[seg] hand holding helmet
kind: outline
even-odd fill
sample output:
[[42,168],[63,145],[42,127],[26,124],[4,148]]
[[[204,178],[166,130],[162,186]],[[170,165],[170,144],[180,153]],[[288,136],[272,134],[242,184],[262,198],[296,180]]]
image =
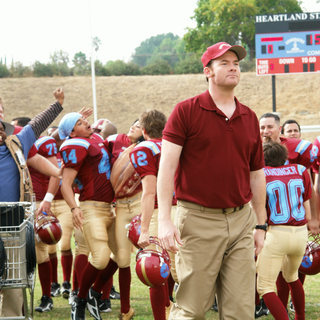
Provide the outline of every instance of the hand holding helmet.
[[62,229],[58,219],[53,215],[52,214],[40,213],[42,214],[38,214],[35,223],[35,231],[38,241],[41,241],[47,244],[55,244],[61,239],[62,233]]
[[150,246],[144,249],[139,250],[136,256],[136,272],[139,279],[146,285],[150,287],[155,287],[163,285],[169,276],[170,274],[170,258],[168,252],[160,246],[158,239],[154,237],[150,237]]

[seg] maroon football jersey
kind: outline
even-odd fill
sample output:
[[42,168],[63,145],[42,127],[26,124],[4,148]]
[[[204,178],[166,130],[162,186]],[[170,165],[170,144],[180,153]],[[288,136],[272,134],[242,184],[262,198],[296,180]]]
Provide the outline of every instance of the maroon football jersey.
[[115,134],[108,137],[107,140],[109,144],[109,150],[112,154],[112,158],[111,162],[113,166],[113,164],[119,156],[125,149],[131,145],[131,141],[130,140],[126,134]]
[[74,168],[78,173],[75,182],[77,183],[80,193],[80,201],[90,200],[107,202],[111,202],[114,197],[114,193],[110,181],[111,166],[110,161],[111,156],[105,144],[101,139],[97,139],[93,136],[92,138],[74,138],[66,140],[62,145],[60,149],[61,155],[66,168]]
[[320,136],[317,136],[314,142],[313,141],[313,146],[317,148],[316,150],[318,151],[317,159],[314,162],[312,166],[312,169],[314,173],[319,173],[320,157]]
[[[56,156],[57,152],[57,147],[56,142],[54,138],[47,136],[45,136],[38,139],[34,144],[29,153],[29,158],[35,155],[35,152],[44,157],[49,158],[53,156]],[[50,177],[41,173],[32,167],[28,167],[30,172],[33,185],[33,190],[36,196],[36,201],[42,201],[47,191]]]
[[[162,145],[161,139],[153,139],[151,140],[143,141],[136,146],[130,154],[130,160],[136,171],[141,177],[141,180],[144,176],[151,175],[157,176],[159,168],[160,157],[161,151],[161,143]],[[157,201],[157,195],[155,198],[155,208],[159,207],[158,206]]]
[[309,142],[309,141],[290,138],[285,138],[281,137],[280,139],[282,144],[286,146],[288,151],[288,163],[292,164],[293,163],[300,164],[306,167],[307,169],[311,167],[316,160],[318,155],[318,147]]
[[303,203],[311,198],[311,186],[309,174],[304,166],[297,164],[290,164],[278,167],[264,167],[264,172],[266,177],[267,187],[266,186],[267,194],[267,205],[268,225],[292,225],[299,226],[307,223]]

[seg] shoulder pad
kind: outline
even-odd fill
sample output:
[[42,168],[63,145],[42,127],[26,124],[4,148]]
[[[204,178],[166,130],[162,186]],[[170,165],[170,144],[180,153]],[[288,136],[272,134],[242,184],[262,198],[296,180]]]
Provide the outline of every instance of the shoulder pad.
[[49,136],[46,136],[39,138],[34,144],[38,151],[39,149],[41,146],[41,145],[50,140],[54,140],[52,141],[56,142],[54,138]]
[[87,141],[83,139],[79,138],[72,138],[67,140],[61,145],[60,149],[61,151],[64,147],[75,146],[82,147],[88,150],[90,146],[90,143]]
[[296,152],[300,154],[303,154],[311,144],[311,142],[304,140],[300,140],[295,149],[295,153]]
[[110,143],[110,141],[115,141],[118,135],[119,134],[115,134],[108,136],[107,139]]
[[153,155],[159,154],[161,151],[159,147],[155,142],[149,141],[144,141],[140,143],[136,146],[136,148],[140,148],[142,147],[150,149]]
[[303,173],[306,169],[306,167],[300,164],[297,164],[297,168],[300,175],[304,174]]

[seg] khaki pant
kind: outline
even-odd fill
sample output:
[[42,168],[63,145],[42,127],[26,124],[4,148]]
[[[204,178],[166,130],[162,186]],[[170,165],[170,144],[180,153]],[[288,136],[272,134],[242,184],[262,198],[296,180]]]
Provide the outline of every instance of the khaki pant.
[[258,275],[257,280],[257,291],[262,296],[267,293],[272,292],[276,292],[276,282],[279,272],[282,271],[283,276],[287,283],[296,281],[298,278],[298,270],[303,258],[308,238],[308,231],[306,226],[290,226],[281,225],[277,226],[270,226],[266,235],[266,239],[262,250],[258,257],[257,264],[257,271]]
[[95,268],[99,270],[103,270],[107,265],[109,261],[111,251],[108,242],[109,238],[108,234],[108,230],[114,222],[114,218],[115,218],[111,209],[111,204],[97,201],[84,201],[79,203],[84,216],[83,229],[83,233],[91,254],[91,263]]
[[247,204],[239,211],[224,213],[220,210],[206,208],[189,202],[179,201],[176,214],[176,221],[183,243],[176,255],[176,266],[179,285],[176,294],[176,302],[173,306],[169,319],[173,320],[192,319],[205,319],[205,314],[213,304],[216,291],[218,295],[220,319],[253,320],[255,303],[255,272],[253,231],[255,224],[255,218],[253,212]]
[[129,224],[134,216],[141,214],[141,192],[133,196],[117,200],[116,208],[115,231],[115,235],[117,252],[113,252],[115,255],[115,259],[120,269],[121,268],[125,268],[130,266],[131,255],[132,249],[132,244],[128,238],[127,235],[126,225]]
[[85,238],[81,229],[76,229],[75,227],[74,231],[75,245],[75,256],[80,255],[84,255],[89,256],[90,252],[90,250],[87,243]]
[[[72,214],[69,207],[65,201],[66,200],[55,200],[52,202],[51,209],[52,211],[59,221],[62,229],[62,235],[60,240],[58,244],[60,251],[67,251],[71,249],[71,242],[72,234],[74,229],[72,219]],[[49,254],[53,254],[56,253],[56,244],[52,245],[49,245]]]

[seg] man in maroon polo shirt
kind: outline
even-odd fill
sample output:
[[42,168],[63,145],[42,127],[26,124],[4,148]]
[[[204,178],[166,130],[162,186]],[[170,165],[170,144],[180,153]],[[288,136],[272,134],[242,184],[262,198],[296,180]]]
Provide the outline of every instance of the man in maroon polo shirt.
[[[239,82],[240,74],[239,61],[245,57],[246,51],[242,46],[231,46],[223,41],[207,48],[201,59],[204,67],[204,73],[208,81],[208,90],[202,94],[179,103],[173,111],[164,130],[158,182],[159,216],[159,238],[165,249],[177,252],[176,261],[177,274],[179,285],[176,295],[176,302],[173,307],[169,319],[205,319],[205,314],[212,305],[217,291],[220,319],[254,319],[255,296],[255,273],[254,252],[257,256],[263,246],[266,227],[265,193],[266,187],[263,169],[264,161],[258,121],[254,112],[236,99],[234,95],[234,89]],[[170,199],[174,190],[178,201],[176,227],[170,220]],[[179,243],[179,249],[174,242]],[[253,210],[249,205],[250,200]]]

